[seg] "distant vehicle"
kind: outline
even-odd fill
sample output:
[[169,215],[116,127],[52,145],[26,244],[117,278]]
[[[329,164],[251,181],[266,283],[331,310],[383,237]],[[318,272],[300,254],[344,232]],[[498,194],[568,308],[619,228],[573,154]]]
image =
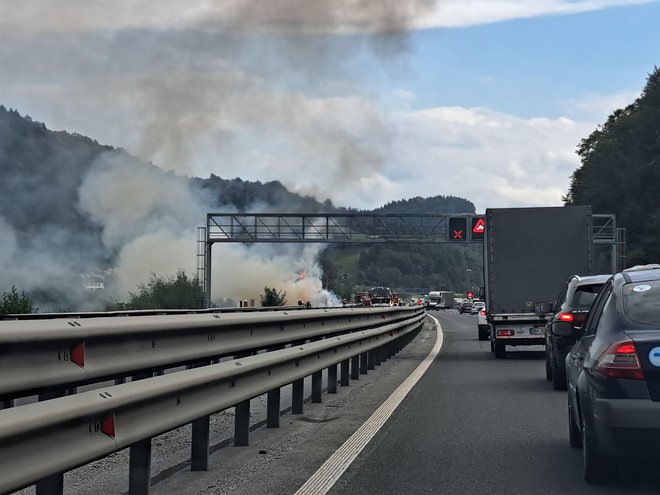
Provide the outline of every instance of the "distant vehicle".
[[467,300],[460,304],[459,313],[461,314],[466,313],[470,313],[473,303],[471,300]]
[[356,292],[355,295],[355,302],[357,305],[366,307],[371,306],[371,301],[370,296],[368,291],[364,291],[360,292]]
[[482,301],[474,301],[470,309],[470,313],[474,315],[478,314],[479,312],[485,308],[485,303]]
[[479,311],[477,315],[478,340],[482,341],[489,340],[490,326],[487,320],[487,313],[485,307]]
[[535,345],[545,345],[545,324],[552,316],[552,312],[542,312],[538,309],[542,303],[550,302],[555,298],[557,290],[570,274],[579,273],[589,274],[592,248],[591,211],[590,206],[568,206],[563,207],[509,208],[486,209],[486,227],[484,235],[484,267],[485,299],[491,330],[490,334],[491,350],[498,359],[506,356],[506,346]]
[[391,289],[387,287],[377,287],[373,288],[369,291],[370,302],[371,300],[371,306],[393,306],[393,295]]
[[616,274],[604,283],[593,304],[589,315],[578,335],[579,339],[566,358],[568,397],[569,442],[572,447],[583,449],[583,476],[590,484],[605,481],[616,466],[616,460],[627,457],[657,459],[659,454],[660,422],[660,267],[626,271]]
[[454,292],[448,291],[430,291],[427,297],[427,309],[449,309],[454,307]]
[[545,338],[546,346],[546,360],[545,365],[546,379],[552,381],[554,390],[566,390],[566,378],[565,357],[577,340],[577,334],[587,318],[592,303],[603,284],[611,275],[601,275],[585,276],[573,275],[563,284],[555,303],[548,303],[548,310],[554,312],[553,316],[546,326]]

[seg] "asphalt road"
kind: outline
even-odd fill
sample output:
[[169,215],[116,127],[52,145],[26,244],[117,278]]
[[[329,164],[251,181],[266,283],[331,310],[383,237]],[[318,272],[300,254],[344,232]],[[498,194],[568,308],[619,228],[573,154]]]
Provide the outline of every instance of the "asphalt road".
[[571,494],[660,493],[660,476],[656,467],[636,462],[620,463],[616,478],[606,486],[589,486],[582,479],[582,453],[568,446],[565,392],[554,392],[544,377],[543,352],[515,349],[503,360],[496,360],[489,351],[489,343],[476,340],[476,317],[452,312],[432,312],[440,320],[444,334],[444,345],[439,357],[389,420],[329,492],[334,495],[347,494]]

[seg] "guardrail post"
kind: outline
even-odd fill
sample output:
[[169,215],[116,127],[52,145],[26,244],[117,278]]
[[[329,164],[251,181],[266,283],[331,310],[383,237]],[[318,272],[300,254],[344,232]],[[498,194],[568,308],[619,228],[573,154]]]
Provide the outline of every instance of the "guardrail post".
[[209,451],[210,417],[211,416],[206,416],[192,422],[191,447],[191,471],[208,471]]
[[354,380],[359,380],[359,376],[360,372],[359,367],[359,355],[357,355],[350,358],[351,362],[351,374],[350,378]]
[[250,400],[247,400],[240,403],[235,406],[235,425],[234,446],[249,446],[249,432],[250,410]]
[[[191,471],[208,471],[209,456],[210,416],[206,416],[193,421],[191,427]],[[210,364],[210,361],[194,366],[198,367]]]
[[0,409],[6,409],[14,407],[15,402],[12,398],[12,400],[5,400],[0,403]]
[[303,414],[304,390],[304,379],[295,380],[292,384],[292,414]]
[[36,484],[35,489],[35,495],[50,495],[63,494],[64,487],[63,484],[63,475],[55,475],[48,478],[41,480]]
[[[35,483],[35,495],[62,495],[64,491],[64,486],[63,473],[59,473],[43,479]],[[49,393],[39,394],[38,398],[39,402],[61,397],[66,395],[65,389],[60,391],[50,392]]]
[[371,350],[367,352],[368,358],[368,370],[375,370],[375,358],[376,354],[374,350]]
[[129,495],[148,495],[150,489],[151,467],[151,459],[152,445],[151,438],[137,442],[130,446],[129,473]]
[[280,425],[280,415],[281,393],[281,388],[277,388],[272,390],[267,393],[267,428],[278,428]]
[[322,403],[322,371],[317,371],[312,374],[312,396],[311,403]]
[[360,354],[360,374],[367,374],[368,372],[367,352]]
[[330,394],[337,394],[337,363],[327,368],[327,392]]
[[[267,393],[267,411],[266,428],[277,428],[280,426],[281,388],[279,387],[268,392]],[[284,349],[284,345],[277,345],[279,346],[274,346],[268,349],[268,352]]]
[[340,384],[343,386],[348,386],[349,384],[349,364],[350,360],[349,359],[342,361],[340,364]]
[[[148,495],[150,487],[151,467],[151,450],[152,452],[151,438],[137,442],[130,446],[129,463],[129,495]],[[145,372],[131,377],[132,382],[152,377],[154,372]]]

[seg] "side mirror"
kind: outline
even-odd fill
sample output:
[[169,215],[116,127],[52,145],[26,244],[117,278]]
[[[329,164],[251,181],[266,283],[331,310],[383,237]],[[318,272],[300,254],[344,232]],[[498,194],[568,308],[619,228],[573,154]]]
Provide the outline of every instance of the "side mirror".
[[541,303],[538,307],[538,308],[537,312],[542,313],[550,313],[554,311],[554,304],[550,302],[545,302],[547,303]]

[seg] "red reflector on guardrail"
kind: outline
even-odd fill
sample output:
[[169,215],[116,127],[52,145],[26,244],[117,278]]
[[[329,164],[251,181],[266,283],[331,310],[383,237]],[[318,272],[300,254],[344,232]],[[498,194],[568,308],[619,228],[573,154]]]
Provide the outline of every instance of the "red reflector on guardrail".
[[115,417],[113,413],[102,419],[101,426],[101,431],[105,434],[115,439]]
[[80,367],[83,368],[85,364],[85,346],[84,341],[76,344],[71,348],[71,361]]

